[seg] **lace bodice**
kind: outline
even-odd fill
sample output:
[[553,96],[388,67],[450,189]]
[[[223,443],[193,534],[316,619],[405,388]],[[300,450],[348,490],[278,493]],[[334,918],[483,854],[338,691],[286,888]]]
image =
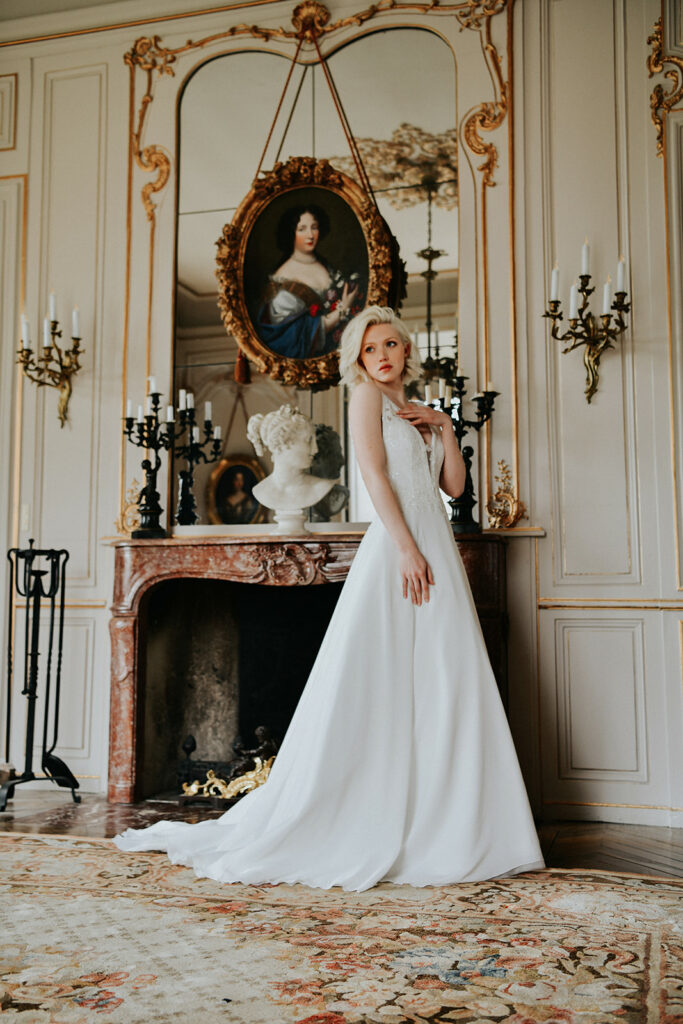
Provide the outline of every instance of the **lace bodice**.
[[405,515],[431,510],[446,515],[445,509],[438,486],[444,455],[440,432],[433,427],[431,443],[426,444],[420,432],[413,425],[396,414],[398,407],[382,393],[382,418],[383,436],[387,459],[388,477]]

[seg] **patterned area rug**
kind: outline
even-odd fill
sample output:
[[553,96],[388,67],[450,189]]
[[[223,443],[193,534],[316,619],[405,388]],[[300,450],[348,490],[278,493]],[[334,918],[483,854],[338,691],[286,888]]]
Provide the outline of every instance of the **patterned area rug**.
[[301,887],[221,885],[169,864],[163,854],[121,854],[108,840],[0,835],[0,1016],[26,1024],[61,1024],[179,1022],[186,1024],[402,1024],[409,1021],[526,1024],[628,1024],[683,1021],[683,882],[604,872],[547,870],[503,880],[420,889],[384,884],[359,895]]

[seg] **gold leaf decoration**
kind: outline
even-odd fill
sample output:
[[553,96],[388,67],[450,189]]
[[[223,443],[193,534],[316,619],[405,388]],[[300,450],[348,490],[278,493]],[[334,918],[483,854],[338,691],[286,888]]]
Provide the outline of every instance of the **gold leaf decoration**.
[[495,529],[513,527],[520,519],[528,519],[526,507],[515,495],[513,490],[511,472],[505,460],[500,459],[498,463],[499,472],[495,479],[498,484],[498,488],[494,495],[487,500],[486,509],[488,514],[490,526]]

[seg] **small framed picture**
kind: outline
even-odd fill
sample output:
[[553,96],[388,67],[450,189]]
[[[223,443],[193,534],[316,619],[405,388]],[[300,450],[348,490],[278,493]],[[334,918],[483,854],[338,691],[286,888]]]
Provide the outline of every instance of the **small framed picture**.
[[371,198],[355,181],[332,167],[327,161],[300,156],[278,166],[257,181],[218,240],[219,303],[226,328],[256,367],[274,378],[298,387],[327,386],[338,381],[338,347],[345,324],[368,304],[398,306],[403,276],[397,244]]
[[265,472],[256,459],[242,454],[221,459],[211,474],[207,488],[207,509],[210,522],[214,524],[250,524],[264,521],[267,511],[252,494],[253,486],[265,477]]

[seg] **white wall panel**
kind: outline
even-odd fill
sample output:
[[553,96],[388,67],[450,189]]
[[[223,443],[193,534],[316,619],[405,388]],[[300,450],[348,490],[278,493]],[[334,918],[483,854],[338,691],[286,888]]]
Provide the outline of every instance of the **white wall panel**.
[[[99,315],[103,234],[105,141],[106,137],[106,65],[49,70],[43,80],[41,252],[42,271],[38,305],[41,312],[45,309],[49,292],[54,289],[58,298],[57,314],[63,330],[63,341],[71,337],[71,311],[74,304],[80,305],[84,353],[81,372],[74,376],[68,423],[61,430],[56,416],[57,392],[46,388],[37,407],[36,438],[40,438],[40,453],[36,463],[36,505],[34,526],[43,546],[65,547],[70,551],[69,574],[70,593],[97,582],[97,504],[98,492],[96,466],[99,424],[99,348],[102,342],[96,331]],[[69,501],[56,500],[68,487]],[[71,468],[66,479],[64,471],[66,463]]]
[[642,621],[586,619],[580,621],[557,618],[555,622],[556,664],[558,700],[559,774],[560,778],[589,778],[611,780],[645,781],[647,777],[647,755],[645,737]]
[[0,75],[0,150],[10,150],[15,148],[16,144],[17,92],[18,77],[16,73]]

